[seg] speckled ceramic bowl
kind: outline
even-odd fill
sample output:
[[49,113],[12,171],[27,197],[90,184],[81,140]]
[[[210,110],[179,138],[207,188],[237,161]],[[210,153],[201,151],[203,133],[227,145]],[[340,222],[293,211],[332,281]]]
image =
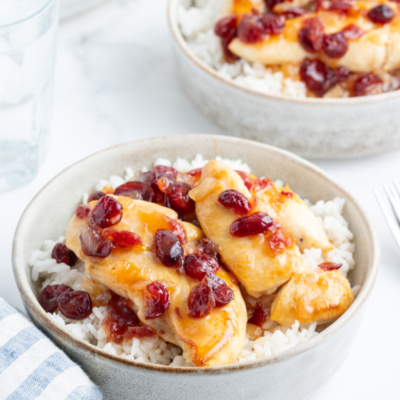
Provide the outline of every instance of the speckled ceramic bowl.
[[400,146],[400,120],[397,113],[400,108],[400,91],[368,97],[333,99],[321,99],[315,98],[297,99],[284,96],[263,94],[239,85],[231,80],[222,77],[214,70],[194,55],[183,38],[178,26],[177,15],[178,4],[183,0],[169,0],[168,13],[169,24],[173,39],[173,48],[178,76],[185,92],[198,110],[206,117],[221,127],[230,135],[256,140],[287,149],[305,157],[318,158],[339,158],[361,156],[384,151]]
[[[353,341],[378,270],[378,244],[365,215],[351,196],[316,167],[291,153],[263,144],[246,140],[222,136],[200,135],[185,135],[148,139],[121,145],[93,155],[71,166],[57,176],[40,191],[25,210],[16,231],[13,252],[13,264],[16,281],[27,310],[33,321],[76,361],[81,364],[90,377],[101,387],[107,399],[144,399],[183,400],[226,399],[245,400],[250,399],[299,400],[309,395],[329,379],[343,361]],[[127,165],[138,171],[144,166],[151,167],[154,161],[161,157],[175,160],[178,155],[190,159],[199,153],[209,160],[219,155],[225,158],[240,158],[249,164],[255,174],[288,181],[296,192],[314,202],[320,199],[327,200],[339,196],[346,199],[345,215],[355,236],[356,252],[356,267],[351,276],[352,285],[360,285],[361,289],[354,303],[346,313],[317,336],[303,344],[277,355],[245,364],[220,367],[195,368],[169,367],[129,361],[108,354],[94,346],[73,338],[54,324],[37,301],[38,288],[36,283],[32,282],[28,260],[33,250],[40,248],[44,240],[57,238],[64,233],[68,222],[81,199],[82,193],[92,190],[98,181],[113,174],[122,174]]]

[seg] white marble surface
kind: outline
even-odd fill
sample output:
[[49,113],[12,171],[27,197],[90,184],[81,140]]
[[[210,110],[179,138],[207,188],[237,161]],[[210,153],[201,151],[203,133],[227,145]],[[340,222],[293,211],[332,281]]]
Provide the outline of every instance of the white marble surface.
[[[52,140],[49,154],[37,178],[28,185],[0,196],[0,295],[17,307],[22,307],[11,269],[11,254],[12,238],[20,215],[31,198],[50,178],[70,164],[93,152],[115,144],[151,136],[193,132],[222,133],[219,129],[203,118],[186,99],[179,86],[171,57],[170,40],[166,19],[166,2],[158,0],[114,0],[88,13],[63,22],[59,32],[55,103]],[[355,195],[367,210],[381,242],[382,260],[380,273],[363,322],[345,364],[317,394],[311,400],[366,399],[400,399],[400,364],[398,360],[400,353],[400,252],[389,232],[373,196],[372,188],[400,177],[400,150],[395,150],[382,155],[347,161],[317,161],[315,162]]]

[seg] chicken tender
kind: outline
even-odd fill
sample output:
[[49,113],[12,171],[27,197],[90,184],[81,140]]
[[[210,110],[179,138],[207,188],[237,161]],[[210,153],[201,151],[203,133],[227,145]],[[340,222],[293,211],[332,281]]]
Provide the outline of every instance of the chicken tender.
[[189,193],[196,205],[196,212],[202,228],[206,236],[220,246],[220,255],[227,268],[232,271],[250,295],[257,298],[263,295],[272,293],[279,287],[286,282],[298,271],[306,268],[304,261],[295,242],[284,229],[280,230],[282,237],[288,241],[277,253],[273,251],[267,237],[263,234],[252,235],[244,237],[233,236],[230,232],[231,224],[241,217],[219,203],[218,198],[221,193],[229,189],[233,189],[241,193],[250,201],[255,203],[251,213],[260,212],[259,201],[253,201],[252,197],[239,174],[222,162],[211,161],[204,167],[199,185]]
[[319,274],[314,272],[297,273],[293,277],[278,293],[272,305],[271,312],[271,320],[275,321],[282,325],[290,326],[297,320],[301,324],[307,324],[313,322],[317,322],[320,324],[328,323],[339,317],[350,307],[354,300],[354,296],[348,280],[338,271],[327,271]]

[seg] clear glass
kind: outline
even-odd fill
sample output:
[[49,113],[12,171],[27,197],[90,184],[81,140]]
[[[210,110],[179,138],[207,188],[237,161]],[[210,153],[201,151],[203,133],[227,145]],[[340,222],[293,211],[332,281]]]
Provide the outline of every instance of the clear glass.
[[56,32],[58,21],[58,0],[0,0],[0,193],[30,181],[36,174],[48,147],[52,109],[53,81],[56,39]]

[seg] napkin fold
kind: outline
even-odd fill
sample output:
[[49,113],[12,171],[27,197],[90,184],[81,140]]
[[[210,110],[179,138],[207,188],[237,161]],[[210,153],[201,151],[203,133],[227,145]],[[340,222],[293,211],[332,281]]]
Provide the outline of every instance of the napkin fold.
[[52,400],[95,400],[103,398],[101,391],[89,378],[78,365],[69,359],[65,353],[58,348],[22,314],[9,305],[4,299],[0,298],[0,400],[31,400],[35,399]]

